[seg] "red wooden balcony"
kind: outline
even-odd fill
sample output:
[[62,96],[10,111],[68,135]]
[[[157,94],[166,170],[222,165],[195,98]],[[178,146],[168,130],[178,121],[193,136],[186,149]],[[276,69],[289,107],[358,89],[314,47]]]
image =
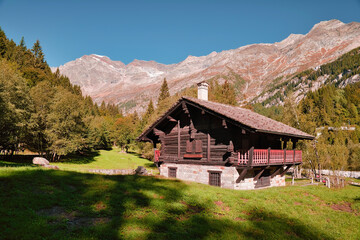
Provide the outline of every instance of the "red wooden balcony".
[[302,163],[302,150],[283,150],[261,149],[251,149],[248,151],[241,151],[237,152],[238,156],[237,161],[237,165],[242,166],[254,166],[275,165],[280,165],[297,164]]
[[[256,149],[252,148],[247,151],[237,151],[237,159],[233,159],[232,164],[240,166],[258,166],[279,165],[287,165],[298,164],[302,163],[302,150],[284,150],[262,149]],[[156,149],[154,152],[154,162],[159,162],[160,160],[161,151]],[[168,156],[170,160],[178,161],[176,157]],[[200,156],[195,158],[202,158]]]

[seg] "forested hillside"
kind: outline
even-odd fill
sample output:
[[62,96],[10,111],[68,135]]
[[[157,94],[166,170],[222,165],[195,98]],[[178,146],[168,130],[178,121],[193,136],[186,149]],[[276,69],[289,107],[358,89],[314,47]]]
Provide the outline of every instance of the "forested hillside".
[[352,84],[348,84],[345,88],[341,88],[335,83],[324,86],[313,92],[308,92],[305,98],[296,104],[294,95],[290,94],[286,98],[283,106],[274,106],[266,108],[260,104],[256,104],[252,106],[255,111],[262,114],[317,136],[314,142],[303,142],[301,145],[305,159],[305,166],[315,168],[319,167],[337,170],[360,170],[360,146],[359,142],[360,138],[360,120],[359,116],[360,106],[360,82]]
[[99,108],[90,97],[83,97],[79,87],[71,84],[68,78],[59,74],[59,72],[52,73],[46,61],[39,41],[35,42],[32,48],[28,50],[23,37],[18,45],[7,37],[0,28],[0,149],[1,153],[10,156],[19,151],[26,149],[46,155],[51,160],[56,160],[69,153],[83,152],[88,150],[109,147],[116,137],[111,135],[110,127],[116,126],[115,118],[122,117],[116,106],[102,104]]
[[268,89],[252,100],[252,103],[260,103],[264,106],[270,107],[268,106],[282,105],[289,94],[292,93],[297,103],[310,91],[315,91],[324,85],[333,84],[338,87],[342,88],[351,83],[360,82],[360,48],[357,48],[343,55],[336,60],[330,63],[322,65],[314,69],[310,69],[294,75],[280,77],[274,80],[267,88]]

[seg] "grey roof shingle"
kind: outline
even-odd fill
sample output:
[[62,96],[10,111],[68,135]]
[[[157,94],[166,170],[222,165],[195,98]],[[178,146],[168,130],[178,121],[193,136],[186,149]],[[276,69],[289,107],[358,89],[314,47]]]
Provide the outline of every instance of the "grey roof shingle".
[[248,109],[243,108],[209,101],[207,101],[189,97],[182,97],[185,99],[196,104],[213,111],[246,126],[250,127],[258,132],[267,132],[277,134],[295,136],[301,137],[309,139],[313,139],[315,137],[311,135],[289,126],[285,124],[264,116],[260,114],[254,112]]
[[314,139],[314,136],[306,133],[282,123],[254,112],[248,109],[228,105],[209,101],[202,100],[195,98],[187,97],[183,97],[175,104],[162,116],[158,119],[147,129],[138,137],[138,141],[144,137],[171,112],[175,109],[184,101],[197,106],[206,110],[206,109],[223,116],[249,128],[257,132],[271,133],[273,134],[291,136],[303,139]]

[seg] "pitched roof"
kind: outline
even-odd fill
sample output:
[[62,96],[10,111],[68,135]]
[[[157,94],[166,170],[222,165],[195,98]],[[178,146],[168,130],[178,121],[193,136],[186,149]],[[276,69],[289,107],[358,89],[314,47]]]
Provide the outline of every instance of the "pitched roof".
[[260,114],[254,112],[248,109],[228,105],[209,101],[206,101],[194,98],[186,97],[182,98],[191,102],[218,113],[228,118],[240,123],[253,129],[257,132],[271,133],[276,134],[294,136],[300,137],[313,140],[314,136],[310,135],[295,128],[289,126],[285,124],[264,116]]
[[282,123],[254,112],[248,109],[228,105],[209,101],[202,100],[195,98],[187,97],[183,97],[175,104],[161,117],[157,120],[146,130],[137,138],[140,139],[146,135],[159,123],[175,109],[184,101],[190,104],[201,108],[209,111],[215,114],[220,115],[252,130],[256,132],[269,133],[278,135],[282,135],[300,138],[305,139],[314,139],[314,136],[306,133]]

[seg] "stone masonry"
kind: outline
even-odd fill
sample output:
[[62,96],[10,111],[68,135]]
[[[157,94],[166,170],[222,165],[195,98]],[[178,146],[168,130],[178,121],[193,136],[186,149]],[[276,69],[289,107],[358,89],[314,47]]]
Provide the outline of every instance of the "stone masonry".
[[272,178],[270,176],[262,178],[258,180],[254,180],[255,173],[252,169],[246,174],[245,178],[238,183],[235,182],[239,176],[239,174],[235,167],[199,165],[191,164],[183,164],[165,163],[160,165],[159,169],[162,176],[169,177],[169,168],[176,168],[176,178],[183,180],[196,182],[205,184],[209,184],[209,172],[214,171],[221,172],[221,187],[230,189],[243,190],[267,187],[281,186],[285,186],[285,176],[277,175]]

